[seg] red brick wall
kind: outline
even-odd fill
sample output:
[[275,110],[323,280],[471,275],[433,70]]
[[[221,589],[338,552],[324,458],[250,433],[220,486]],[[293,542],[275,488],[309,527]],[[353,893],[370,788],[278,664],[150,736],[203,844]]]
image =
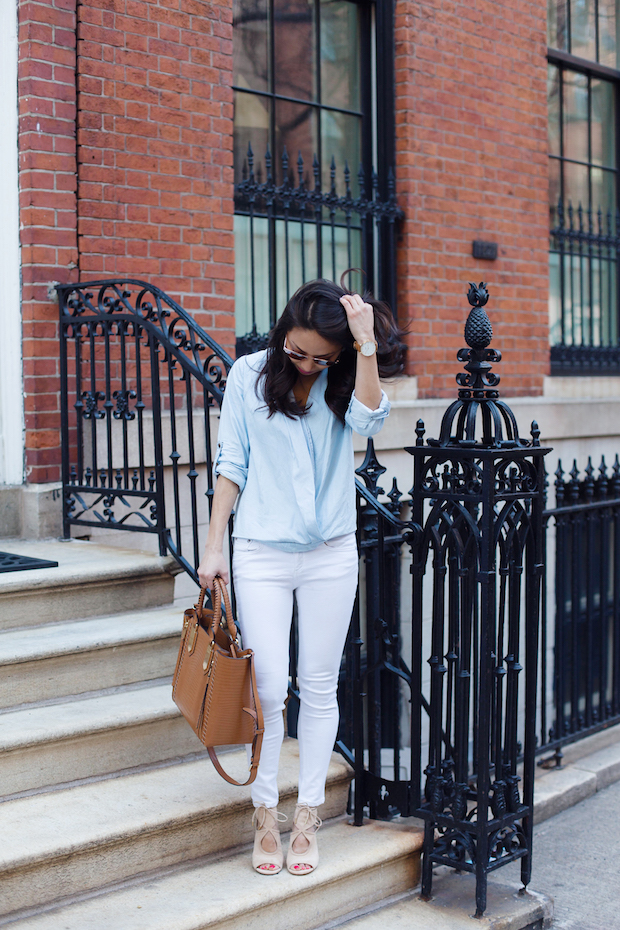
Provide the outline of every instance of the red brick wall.
[[75,72],[75,0],[20,0],[18,11],[19,19],[19,148],[22,269],[23,354],[26,439],[26,471],[29,482],[55,481],[59,476],[60,454],[59,450],[58,307],[48,297],[49,282],[75,280],[77,273],[75,119],[76,99]]
[[178,299],[215,338],[230,349],[234,343],[234,294],[232,132],[232,0],[85,0],[80,5],[78,57],[79,83],[78,149],[79,171],[79,231],[80,271],[83,279],[126,275],[148,279]]
[[[543,376],[548,370],[548,257],[546,61],[546,3],[542,0],[523,0],[518,4],[505,0],[398,0],[396,7],[397,174],[399,199],[407,214],[399,256],[399,307],[411,326],[411,372],[416,374],[421,395],[428,397],[455,393],[454,373],[461,368],[454,355],[463,342],[463,328],[469,307],[465,296],[468,281],[488,281],[491,297],[487,308],[495,331],[493,345],[501,350],[505,360],[495,368],[502,377],[501,393],[526,395],[541,393]],[[474,238],[498,242],[500,255],[495,262],[474,260],[470,252]]]

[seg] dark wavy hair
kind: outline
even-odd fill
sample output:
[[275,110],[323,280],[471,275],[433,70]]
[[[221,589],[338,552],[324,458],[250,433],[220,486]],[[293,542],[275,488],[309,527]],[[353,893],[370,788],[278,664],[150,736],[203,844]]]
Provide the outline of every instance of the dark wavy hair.
[[[342,423],[354,388],[357,352],[353,347],[354,340],[348,325],[346,313],[340,301],[341,296],[352,293],[343,286],[344,272],[339,285],[326,279],[318,279],[302,285],[289,300],[283,313],[270,333],[266,358],[256,385],[262,383],[263,392],[270,416],[279,411],[290,418],[302,416],[308,408],[300,408],[291,393],[298,376],[297,370],[283,351],[285,337],[291,329],[298,327],[316,332],[325,339],[339,344],[342,348],[338,364],[328,368],[328,381],[325,396],[326,403]],[[378,345],[377,355],[380,378],[394,377],[403,371],[406,347],[402,340],[404,333],[397,325],[387,304],[374,298],[367,292],[361,298],[373,307],[375,335]]]

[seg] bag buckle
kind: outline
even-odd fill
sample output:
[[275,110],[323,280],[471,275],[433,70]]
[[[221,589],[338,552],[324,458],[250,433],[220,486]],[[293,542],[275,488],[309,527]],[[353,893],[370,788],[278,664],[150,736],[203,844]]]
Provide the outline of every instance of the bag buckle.
[[203,663],[203,671],[207,671],[212,660],[213,656],[214,645],[214,641],[210,641]]
[[198,623],[197,621],[193,628],[190,632],[188,636],[187,643],[187,650],[190,655],[193,650],[195,643],[197,635],[198,629]]

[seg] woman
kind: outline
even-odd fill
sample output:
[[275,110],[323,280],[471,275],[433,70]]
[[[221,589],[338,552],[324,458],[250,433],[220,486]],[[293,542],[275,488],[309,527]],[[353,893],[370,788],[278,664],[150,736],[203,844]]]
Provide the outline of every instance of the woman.
[[244,647],[254,649],[258,691],[264,716],[265,730],[258,773],[251,790],[256,828],[252,865],[260,874],[277,874],[284,864],[279,832],[277,775],[284,730],[282,713],[288,689],[289,640],[294,594],[298,607],[300,708],[298,726],[300,762],[299,791],[286,865],[291,874],[308,874],[318,864],[317,830],[321,823],[316,810],[324,801],[325,781],[338,726],[337,683],[342,653],[356,593],[358,568],[352,429],[367,437],[379,432],[390,406],[378,380],[402,371],[404,348],[388,307],[367,296],[363,298],[323,279],[305,284],[293,295],[272,331],[267,350],[239,358],[230,370],[221,415],[215,471],[218,475],[206,548],[199,570],[200,583],[211,588],[216,575],[229,582],[223,543],[227,523],[236,500],[233,565],[239,620]]

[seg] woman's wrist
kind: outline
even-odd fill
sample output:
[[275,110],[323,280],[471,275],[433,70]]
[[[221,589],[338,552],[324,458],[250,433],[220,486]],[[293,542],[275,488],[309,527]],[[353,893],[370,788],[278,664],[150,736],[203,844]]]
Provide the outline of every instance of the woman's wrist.
[[372,331],[365,330],[365,331],[356,335],[353,332],[352,334],[355,341],[362,345],[366,342],[376,342],[377,340],[373,329]]
[[209,541],[206,543],[204,552],[205,556],[216,554],[221,554],[223,550],[223,538],[219,541]]

